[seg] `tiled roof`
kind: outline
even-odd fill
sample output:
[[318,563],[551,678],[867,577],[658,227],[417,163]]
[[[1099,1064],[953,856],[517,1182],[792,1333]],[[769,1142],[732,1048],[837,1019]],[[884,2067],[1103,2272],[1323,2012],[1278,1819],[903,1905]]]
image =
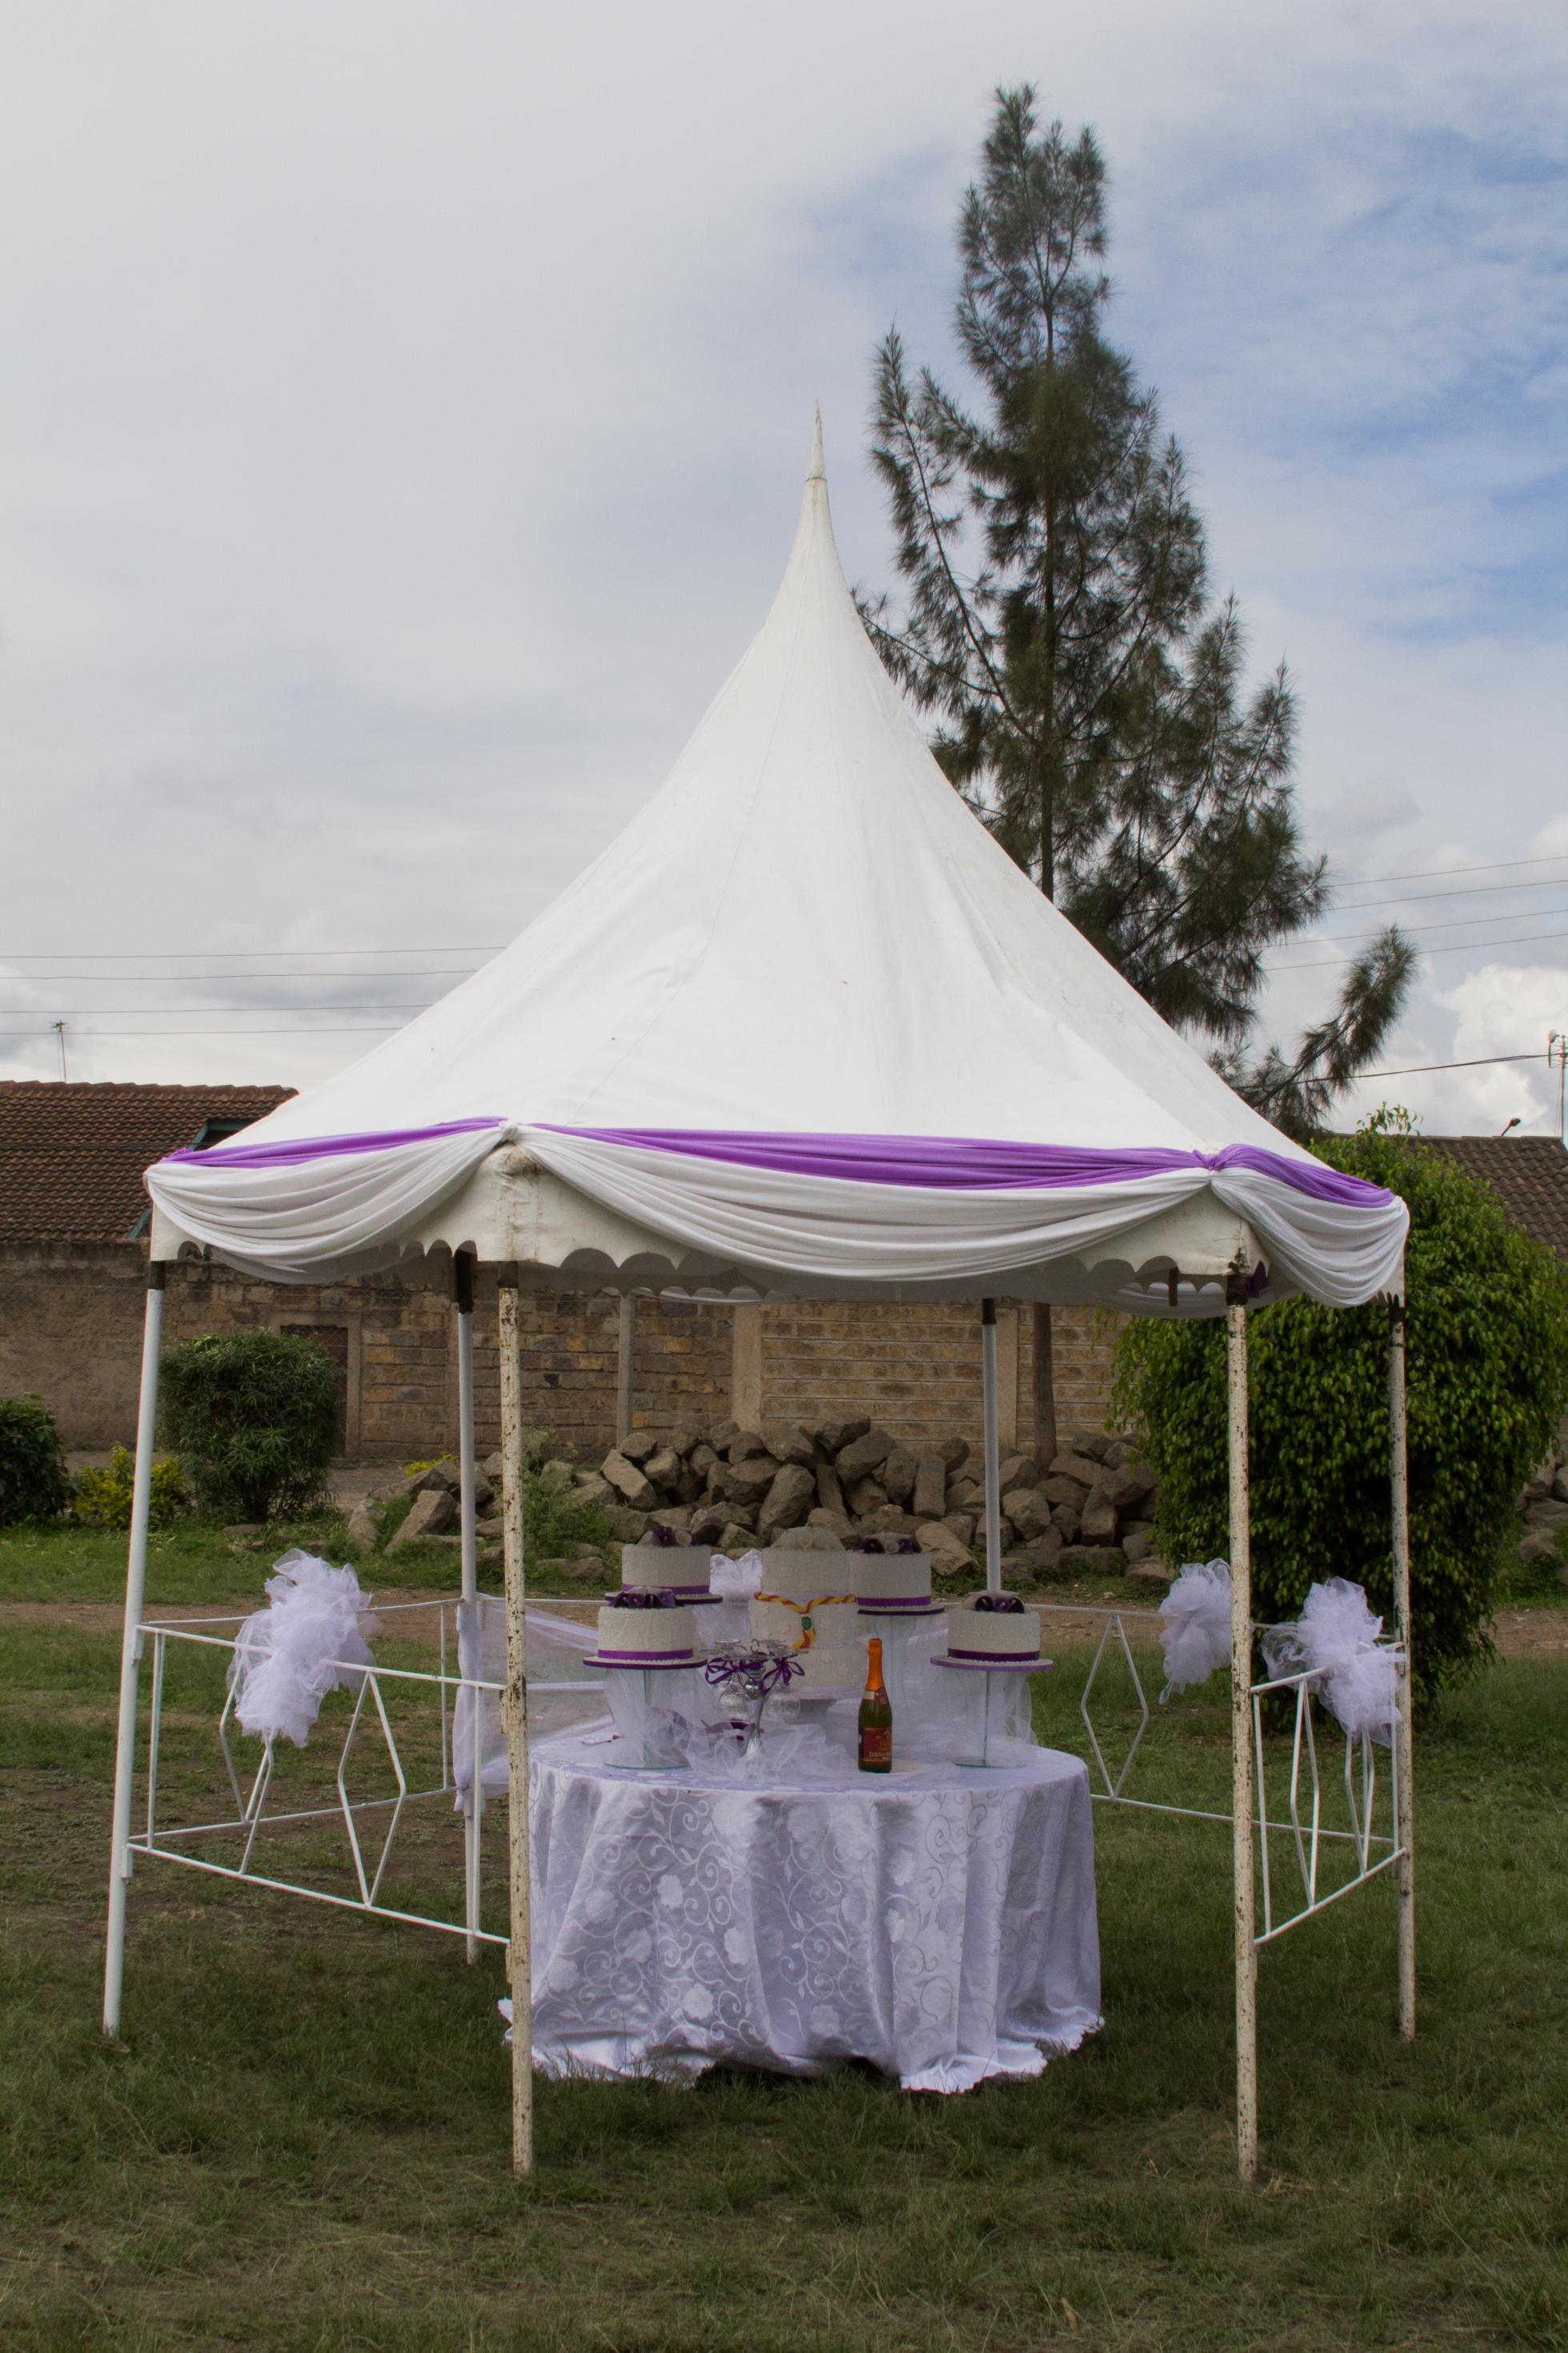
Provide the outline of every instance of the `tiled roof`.
[[1556,1138],[1534,1136],[1427,1136],[1419,1142],[1455,1159],[1468,1173],[1491,1185],[1509,1218],[1539,1242],[1568,1257],[1568,1151]]
[[228,1130],[256,1122],[295,1092],[279,1086],[186,1086],[0,1081],[0,1243],[71,1240],[123,1240],[137,1229],[149,1207],[142,1175],[147,1166],[172,1151],[193,1145],[215,1124]]

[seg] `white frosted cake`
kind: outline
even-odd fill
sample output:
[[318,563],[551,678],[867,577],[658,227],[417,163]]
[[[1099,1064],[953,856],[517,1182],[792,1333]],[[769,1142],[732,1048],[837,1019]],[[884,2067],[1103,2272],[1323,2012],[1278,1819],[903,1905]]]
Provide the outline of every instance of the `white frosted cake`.
[[679,1544],[667,1546],[645,1540],[622,1546],[622,1585],[624,1590],[654,1588],[672,1592],[679,1601],[708,1599],[713,1546]]
[[1037,1610],[1028,1608],[1014,1595],[981,1592],[949,1609],[946,1614],[946,1649],[952,1659],[995,1664],[1026,1664],[1039,1661],[1041,1653],[1040,1619]]
[[881,1611],[930,1609],[932,1598],[931,1556],[917,1550],[900,1552],[893,1539],[888,1550],[855,1551],[846,1556],[846,1568],[862,1607]]
[[606,1663],[632,1666],[683,1665],[700,1656],[694,1609],[662,1594],[645,1592],[633,1595],[628,1589],[620,1599],[600,1608],[597,1618],[598,1655]]
[[769,1548],[763,1553],[763,1571],[761,1593],[748,1604],[748,1632],[752,1640],[776,1643],[791,1651],[805,1672],[787,1685],[789,1693],[861,1686],[866,1674],[866,1646],[857,1599],[847,1576],[849,1558],[840,1552],[797,1551]]

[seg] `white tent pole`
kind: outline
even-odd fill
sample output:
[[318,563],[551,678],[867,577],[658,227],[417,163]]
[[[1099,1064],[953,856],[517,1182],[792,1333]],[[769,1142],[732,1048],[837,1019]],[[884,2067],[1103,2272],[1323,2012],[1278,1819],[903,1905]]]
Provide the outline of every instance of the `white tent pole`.
[[1249,1500],[1247,1345],[1245,1275],[1234,1271],[1227,1282],[1226,1308],[1232,1666],[1232,1768],[1237,2165],[1241,2179],[1252,2182],[1258,2170],[1256,1923],[1255,1913],[1251,1589]]
[[[457,1320],[461,1599],[470,1616],[478,1670],[482,1674],[483,1652],[477,1579],[477,1528],[475,1462],[473,1322],[473,1259],[465,1251],[453,1255],[453,1295]],[[470,1694],[472,1737],[468,1783],[464,1798],[466,1957],[470,1965],[478,1960],[481,1906],[481,1820],[484,1803],[482,1767],[483,1727],[482,1694]]]
[[986,1585],[988,1591],[1001,1590],[1001,1517],[999,1486],[999,1440],[997,1370],[996,1303],[993,1298],[982,1301],[983,1424]]
[[1395,1735],[1396,1837],[1402,1854],[1397,1874],[1398,1911],[1399,2021],[1402,2038],[1413,2041],[1415,2033],[1415,1978],[1413,1758],[1413,1670],[1405,1366],[1405,1308],[1403,1300],[1389,1301],[1389,1367],[1392,1545],[1396,1639],[1405,1657]]
[[523,1487],[525,1471],[517,1288],[514,1280],[500,1288],[500,1333],[504,1573],[507,1645],[506,1729],[509,1774],[510,1933],[509,1967],[512,2009],[512,2170],[520,2178],[533,2168],[532,2040],[528,1718],[527,1711]]
[[132,1862],[129,1848],[139,1675],[154,1439],[156,1423],[165,1266],[158,1261],[149,1267],[124,1607],[105,1959],[103,2028],[109,2037],[118,2036],[121,2017],[128,1889]]

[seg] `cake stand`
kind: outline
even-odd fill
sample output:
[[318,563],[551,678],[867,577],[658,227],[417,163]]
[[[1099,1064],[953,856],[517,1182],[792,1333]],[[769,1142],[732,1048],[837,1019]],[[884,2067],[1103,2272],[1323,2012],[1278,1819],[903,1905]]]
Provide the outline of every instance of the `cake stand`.
[[1055,1662],[1045,1657],[1022,1661],[998,1661],[960,1658],[942,1652],[931,1662],[936,1667],[980,1673],[984,1679],[979,1757],[958,1757],[952,1761],[965,1770],[990,1767],[993,1737],[1002,1732],[1000,1706],[993,1704],[994,1686],[1004,1675],[1023,1678],[1053,1671]]
[[650,1755],[652,1731],[661,1712],[653,1696],[654,1678],[671,1673],[679,1674],[706,1666],[706,1658],[699,1657],[640,1665],[593,1652],[584,1662],[608,1673],[640,1677],[643,1715],[641,1748],[643,1754],[639,1762],[606,1762],[606,1769],[621,1771],[669,1770],[684,1762],[684,1757],[671,1754]]

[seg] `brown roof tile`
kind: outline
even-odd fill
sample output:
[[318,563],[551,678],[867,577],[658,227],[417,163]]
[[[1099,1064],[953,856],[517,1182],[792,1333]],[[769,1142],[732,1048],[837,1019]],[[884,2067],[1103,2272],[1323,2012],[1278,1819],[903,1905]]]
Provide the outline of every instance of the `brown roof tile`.
[[193,1145],[212,1122],[247,1126],[296,1092],[279,1086],[189,1086],[0,1081],[0,1242],[124,1240],[137,1229],[149,1207],[142,1178],[144,1169],[168,1152]]
[[1530,1136],[1426,1136],[1416,1139],[1427,1147],[1447,1154],[1469,1174],[1491,1185],[1510,1219],[1538,1241],[1568,1257],[1568,1151],[1556,1138]]

